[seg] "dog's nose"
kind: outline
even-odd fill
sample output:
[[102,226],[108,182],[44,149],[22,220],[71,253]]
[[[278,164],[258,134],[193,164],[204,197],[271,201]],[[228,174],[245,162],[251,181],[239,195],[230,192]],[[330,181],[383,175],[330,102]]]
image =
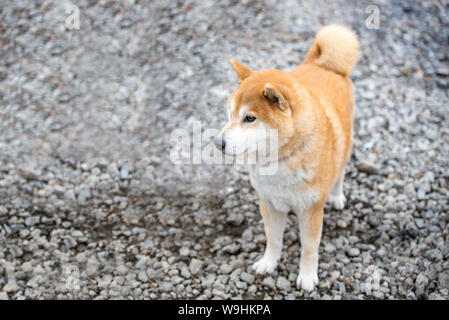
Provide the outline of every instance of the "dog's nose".
[[217,148],[223,152],[224,152],[226,143],[225,140],[221,137],[217,137],[214,139],[214,143]]

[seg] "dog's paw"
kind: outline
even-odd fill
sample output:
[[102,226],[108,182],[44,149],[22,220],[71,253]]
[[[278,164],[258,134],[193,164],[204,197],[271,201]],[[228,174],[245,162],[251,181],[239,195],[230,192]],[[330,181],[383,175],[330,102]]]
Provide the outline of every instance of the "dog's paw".
[[300,272],[297,279],[296,284],[298,289],[302,288],[303,290],[308,291],[312,291],[318,283],[318,277],[316,273],[304,273]]
[[341,194],[336,196],[330,195],[329,200],[329,201],[334,208],[338,210],[342,210],[345,207],[346,199],[344,195],[345,194]]
[[263,274],[272,273],[275,269],[277,265],[277,261],[275,259],[269,258],[264,256],[264,257],[259,260],[252,265],[252,269],[257,273],[259,274]]

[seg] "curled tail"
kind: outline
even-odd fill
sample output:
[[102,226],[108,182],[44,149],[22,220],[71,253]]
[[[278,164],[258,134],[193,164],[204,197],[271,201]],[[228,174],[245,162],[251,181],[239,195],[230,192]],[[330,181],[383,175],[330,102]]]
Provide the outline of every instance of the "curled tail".
[[356,34],[351,30],[340,25],[327,25],[318,32],[313,43],[306,56],[305,63],[313,63],[326,69],[344,76],[348,76],[357,60],[358,52],[358,42]]

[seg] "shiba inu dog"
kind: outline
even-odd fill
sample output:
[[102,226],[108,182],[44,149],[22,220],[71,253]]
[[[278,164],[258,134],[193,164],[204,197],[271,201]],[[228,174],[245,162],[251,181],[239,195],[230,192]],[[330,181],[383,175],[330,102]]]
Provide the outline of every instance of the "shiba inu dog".
[[322,28],[318,33],[302,64],[291,72],[276,70],[253,71],[232,59],[231,61],[239,80],[238,89],[228,98],[227,109],[229,121],[215,139],[215,145],[224,153],[230,155],[245,154],[249,156],[257,152],[257,148],[247,147],[248,141],[257,141],[259,133],[273,128],[278,131],[277,170],[272,174],[261,174],[261,168],[265,165],[257,163],[249,166],[250,180],[260,199],[260,210],[263,220],[267,242],[264,256],[253,265],[253,269],[260,274],[270,273],[274,271],[280,258],[287,215],[290,210],[298,215],[301,246],[300,264],[297,287],[310,291],[317,285],[318,253],[322,230],[324,204],[327,200],[337,209],[343,209],[346,201],[343,191],[344,168],[350,157],[353,139],[354,101],[352,83],[349,76],[358,56],[358,41],[354,32],[342,26],[336,25],[329,25]]

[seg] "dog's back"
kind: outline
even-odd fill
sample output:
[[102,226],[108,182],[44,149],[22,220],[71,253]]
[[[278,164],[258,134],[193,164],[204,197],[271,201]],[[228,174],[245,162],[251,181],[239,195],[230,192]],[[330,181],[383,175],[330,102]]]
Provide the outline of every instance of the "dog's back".
[[358,51],[358,43],[357,38],[353,31],[342,26],[338,25],[329,25],[324,27],[318,32],[312,45],[303,63],[295,69],[292,73],[295,77],[323,107],[334,129],[336,136],[336,144],[337,154],[340,154],[340,161],[338,161],[337,167],[341,167],[348,158],[352,145],[352,123],[354,116],[354,99],[353,95],[352,82],[349,76],[352,69],[357,59]]

